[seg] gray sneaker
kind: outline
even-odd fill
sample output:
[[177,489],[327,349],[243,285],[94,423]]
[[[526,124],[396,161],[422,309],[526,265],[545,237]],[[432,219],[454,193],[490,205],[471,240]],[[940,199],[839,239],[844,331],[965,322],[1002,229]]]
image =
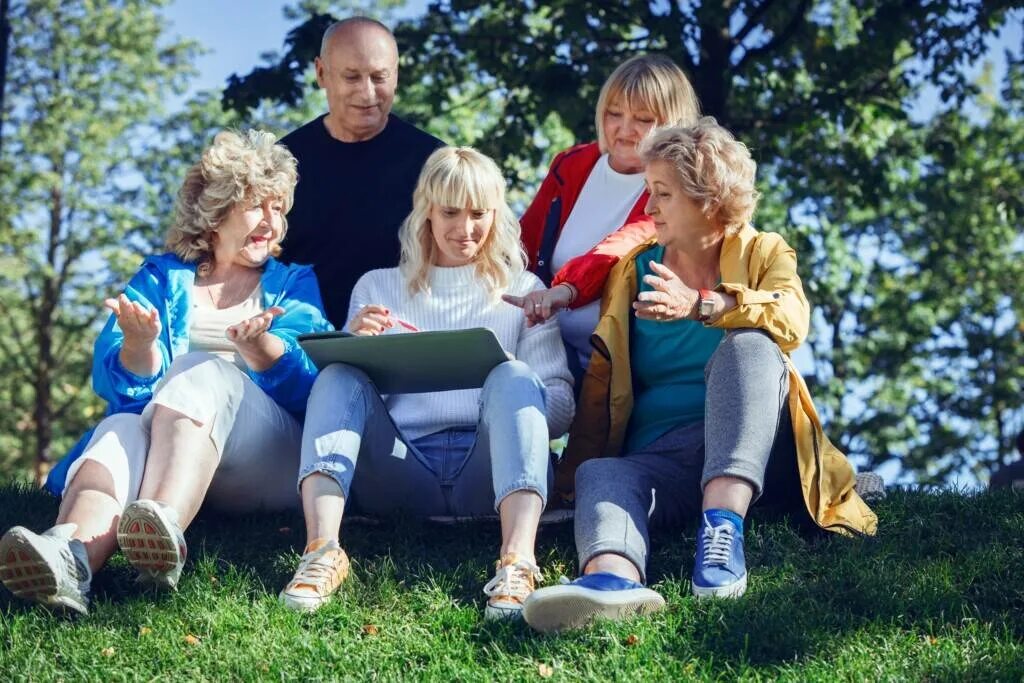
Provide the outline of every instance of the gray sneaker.
[[12,527],[0,540],[0,581],[17,597],[39,603],[51,608],[70,609],[82,614],[88,614],[88,596],[92,577],[84,544],[79,540],[70,538],[78,525],[62,524],[51,528],[40,535],[20,526]]
[[187,547],[179,525],[177,512],[172,508],[156,501],[142,499],[129,504],[122,513],[117,532],[117,541],[127,560],[138,572],[138,581],[145,583],[151,583],[159,587],[176,588],[187,554]]
[[877,501],[886,498],[886,492],[884,480],[880,475],[872,472],[861,472],[856,474],[856,478],[855,491],[867,502]]

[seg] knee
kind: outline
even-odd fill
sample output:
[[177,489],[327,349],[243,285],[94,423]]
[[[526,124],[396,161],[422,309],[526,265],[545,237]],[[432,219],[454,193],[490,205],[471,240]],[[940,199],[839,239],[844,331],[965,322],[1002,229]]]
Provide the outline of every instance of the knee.
[[541,385],[540,381],[535,372],[525,362],[518,360],[509,360],[498,365],[490,371],[485,381],[484,388],[485,392],[498,390],[505,391],[509,386],[518,385]]
[[621,479],[623,472],[623,467],[626,463],[620,457],[600,457],[587,460],[578,466],[575,476],[575,486],[577,494],[585,490],[589,490],[602,482],[617,481]]
[[709,369],[716,364],[721,365],[723,360],[731,367],[736,367],[742,363],[754,362],[759,366],[775,364],[782,366],[784,362],[781,351],[778,346],[768,333],[760,329],[744,328],[728,332],[714,353],[708,365]]
[[370,387],[371,382],[364,372],[354,367],[340,363],[336,363],[328,366],[319,372],[315,380],[306,407],[311,408],[315,403],[336,399],[340,396],[349,396],[358,392],[363,393]]

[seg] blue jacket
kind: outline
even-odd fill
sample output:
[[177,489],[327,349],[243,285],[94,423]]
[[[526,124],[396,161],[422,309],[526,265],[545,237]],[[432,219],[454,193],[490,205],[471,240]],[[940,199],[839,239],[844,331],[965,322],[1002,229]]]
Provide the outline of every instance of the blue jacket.
[[[185,263],[172,253],[148,257],[124,290],[128,298],[158,311],[162,329],[157,341],[161,357],[161,368],[151,377],[136,376],[122,366],[119,357],[123,335],[112,314],[95,343],[92,373],[93,388],[108,404],[106,415],[123,412],[140,414],[152,397],[155,386],[164,375],[175,358],[188,352],[192,293],[196,272],[195,264]],[[270,368],[262,373],[247,369],[248,376],[283,408],[300,420],[317,371],[316,367],[297,343],[299,334],[333,329],[324,314],[317,279],[309,266],[289,265],[270,259],[264,267],[261,279],[264,307],[279,306],[286,312],[274,319],[270,331],[284,342],[285,354]],[[44,487],[55,495],[61,495],[69,467],[83,452],[94,430],[89,430],[50,472]]]

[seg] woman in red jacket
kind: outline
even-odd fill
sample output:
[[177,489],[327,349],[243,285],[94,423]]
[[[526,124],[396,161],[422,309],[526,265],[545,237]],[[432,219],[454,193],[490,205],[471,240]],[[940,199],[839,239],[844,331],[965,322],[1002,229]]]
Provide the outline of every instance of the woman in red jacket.
[[560,327],[569,352],[570,368],[584,370],[590,358],[589,338],[597,323],[602,287],[613,265],[632,248],[654,235],[653,223],[643,210],[648,198],[636,146],[653,127],[668,125],[692,125],[699,117],[699,105],[694,90],[682,70],[666,56],[652,54],[633,57],[619,66],[603,85],[598,100],[595,119],[598,141],[572,147],[557,154],[534,200],[521,218],[522,240],[529,258],[529,266],[550,288],[519,297],[505,297],[511,303],[522,306],[530,324],[544,321],[560,309],[569,309],[560,316]]

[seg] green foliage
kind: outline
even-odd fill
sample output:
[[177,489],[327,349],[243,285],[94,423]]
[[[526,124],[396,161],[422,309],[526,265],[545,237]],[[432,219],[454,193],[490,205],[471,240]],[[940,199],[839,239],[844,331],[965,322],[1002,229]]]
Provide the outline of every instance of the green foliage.
[[[968,469],[984,481],[988,471],[1011,457],[1010,440],[1024,424],[1018,359],[1024,356],[1019,297],[1012,296],[1020,277],[1021,228],[1019,202],[1009,189],[1019,187],[1021,112],[1020,65],[1012,65],[1002,97],[993,97],[991,76],[974,83],[964,69],[985,53],[985,42],[1008,21],[1020,21],[1020,0],[911,3],[802,0],[666,3],[637,0],[609,3],[440,0],[431,3],[426,15],[395,26],[402,54],[402,108],[441,137],[458,144],[473,144],[503,162],[522,205],[554,152],[571,140],[593,140],[594,108],[603,79],[624,59],[643,50],[667,53],[690,74],[704,108],[748,144],[757,160],[764,197],[756,221],[759,228],[782,233],[798,251],[805,286],[816,312],[810,340],[815,372],[807,378],[835,440],[862,463],[873,467],[894,458],[912,475],[931,482]],[[253,91],[277,101],[300,76],[301,64],[280,62],[277,83]],[[929,121],[915,122],[907,113],[927,88],[936,92],[941,106]],[[295,31],[292,48],[303,49]]]
[[188,42],[168,43],[162,36],[161,0],[122,0],[104,3],[62,0],[26,0],[12,3],[9,18],[12,27],[0,181],[0,258],[19,267],[0,270],[0,395],[9,400],[0,418],[3,452],[0,470],[42,462],[63,448],[99,415],[99,406],[88,385],[91,346],[104,299],[138,264],[138,246],[149,241],[159,223],[140,183],[149,170],[139,161],[150,149],[163,100],[184,88],[196,47]]
[[[0,669],[30,680],[82,679],[317,680],[540,680],[550,667],[552,680],[1020,680],[1024,674],[1024,590],[1017,576],[1024,560],[1024,497],[1007,490],[973,496],[954,493],[892,493],[877,509],[882,523],[877,539],[801,536],[787,523],[756,509],[746,535],[751,582],[746,596],[738,601],[696,602],[688,593],[696,528],[655,535],[650,570],[653,586],[667,599],[667,611],[623,623],[604,623],[565,635],[541,636],[520,625],[483,622],[483,586],[493,571],[499,529],[495,523],[440,527],[406,520],[344,524],[343,542],[354,563],[343,593],[314,615],[297,615],[278,604],[275,597],[295,568],[303,521],[296,514],[234,518],[201,517],[185,535],[191,551],[178,592],[159,596],[140,589],[121,555],[95,577],[91,615],[70,621],[18,602],[0,588]],[[546,586],[576,572],[571,524],[542,527],[537,541]],[[38,530],[51,523],[55,504],[44,496],[10,488],[0,491],[0,528],[21,523]]]

